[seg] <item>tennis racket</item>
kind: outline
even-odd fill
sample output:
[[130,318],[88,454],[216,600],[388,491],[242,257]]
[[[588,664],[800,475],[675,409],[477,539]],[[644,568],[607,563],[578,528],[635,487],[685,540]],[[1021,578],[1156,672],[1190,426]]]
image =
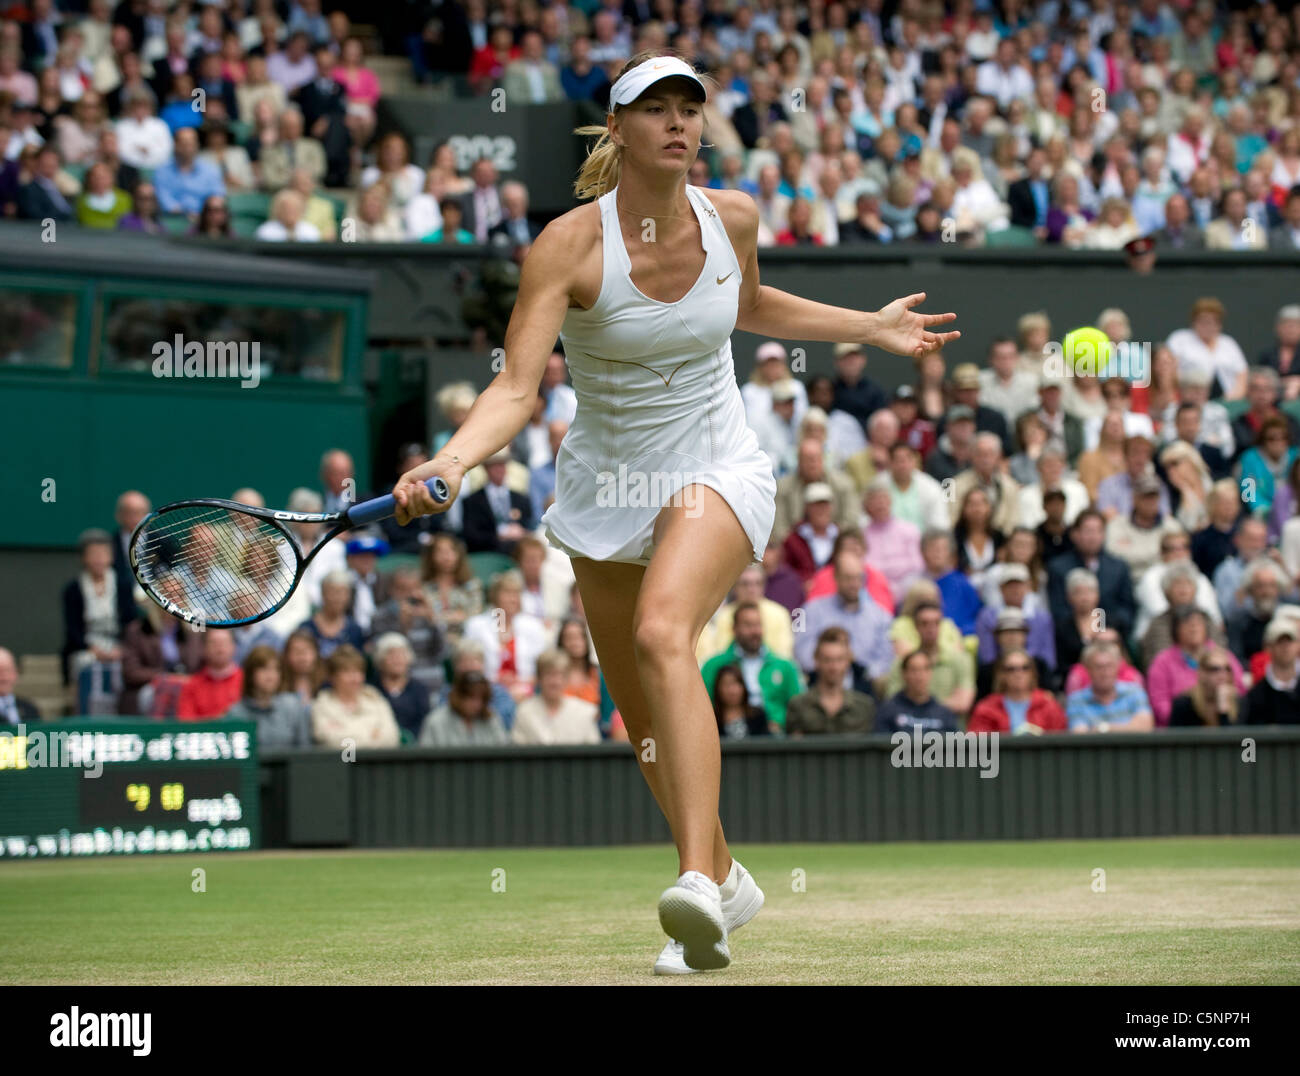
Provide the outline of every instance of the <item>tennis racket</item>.
[[[236,627],[261,621],[282,608],[297,587],[309,563],[328,542],[349,529],[392,517],[398,508],[391,493],[332,513],[304,513],[268,510],[221,499],[198,499],[170,503],[147,515],[133,532],[130,543],[130,563],[134,575],[150,599],[183,621],[208,627]],[[310,550],[304,550],[289,525],[333,525]],[[435,502],[446,503],[450,489],[440,476],[425,482]]]

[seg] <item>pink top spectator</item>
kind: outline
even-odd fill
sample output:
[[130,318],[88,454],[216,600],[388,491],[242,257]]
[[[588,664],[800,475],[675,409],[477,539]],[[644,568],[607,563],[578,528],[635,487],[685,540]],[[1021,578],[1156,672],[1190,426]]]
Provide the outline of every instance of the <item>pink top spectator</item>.
[[340,67],[333,72],[334,78],[343,85],[350,101],[362,103],[372,106],[376,105],[381,95],[381,89],[378,77],[371,69],[362,67],[356,69],[350,75]]
[[920,549],[920,533],[916,526],[904,520],[892,517],[884,523],[869,522],[864,529],[867,545],[867,561],[881,571],[888,580],[896,602],[901,601],[908,583],[925,571]]
[[[1173,701],[1177,696],[1195,685],[1197,680],[1197,670],[1189,662],[1179,647],[1175,645],[1163,650],[1153,660],[1147,672],[1147,689],[1156,725],[1162,727],[1168,727]],[[1244,695],[1246,690],[1242,670],[1237,658],[1222,646],[1216,649],[1226,655],[1232,667],[1235,686],[1239,695]]]
[[[892,616],[895,609],[895,601],[887,579],[882,573],[864,561],[864,587],[872,599],[887,613]],[[805,601],[809,601],[835,593],[836,589],[833,564],[828,564],[817,570],[809,580]]]

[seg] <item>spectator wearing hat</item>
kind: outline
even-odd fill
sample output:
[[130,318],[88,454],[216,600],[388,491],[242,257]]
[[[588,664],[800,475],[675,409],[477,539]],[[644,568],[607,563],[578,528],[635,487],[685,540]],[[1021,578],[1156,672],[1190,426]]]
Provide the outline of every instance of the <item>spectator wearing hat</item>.
[[988,351],[989,367],[977,371],[980,387],[978,397],[978,403],[1000,413],[1008,427],[1014,429],[1020,416],[1034,409],[1038,401],[1038,378],[1020,368],[1019,352],[1014,340],[1006,336],[993,339]]
[[1223,397],[1229,401],[1245,397],[1247,384],[1247,365],[1245,357],[1236,341],[1222,331],[1226,313],[1224,305],[1218,298],[1206,297],[1195,300],[1190,313],[1190,327],[1174,330],[1166,342],[1177,358],[1180,373],[1186,369],[1198,369],[1211,374],[1215,379]]
[[[979,368],[975,363],[959,363],[953,370],[950,378],[953,403],[970,408],[974,414],[977,432],[987,432],[995,434],[1000,440],[1003,453],[1008,457],[1013,454],[1015,449],[1007,421],[999,411],[981,404],[979,399],[982,388]],[[941,435],[946,428],[946,419],[939,429]]]
[[[929,658],[931,667],[930,691],[944,707],[960,717],[968,713],[976,698],[974,671],[970,655],[963,644],[950,649],[941,646],[941,630],[944,620],[942,609],[937,603],[922,601],[913,609],[911,617],[919,642],[917,648]],[[885,681],[883,696],[891,699],[904,689],[903,664],[904,657],[896,658]]]
[[852,681],[852,655],[850,638],[844,628],[830,627],[820,633],[814,648],[814,675],[808,690],[791,699],[786,712],[786,733],[792,737],[816,734],[868,733],[872,731],[876,714],[876,702],[870,695],[849,686]]
[[1163,484],[1152,474],[1143,474],[1133,482],[1133,508],[1127,515],[1117,515],[1109,520],[1106,530],[1105,548],[1108,553],[1129,565],[1133,585],[1135,589],[1148,570],[1159,562],[1162,541],[1170,535],[1186,536],[1185,530],[1177,520],[1163,514],[1160,508],[1160,498],[1164,490]]
[[501,449],[483,462],[487,478],[484,486],[464,499],[463,534],[469,552],[494,552],[510,554],[519,540],[536,525],[528,495],[511,490],[506,484],[507,465],[511,458],[508,449]]
[[1097,578],[1098,588],[1096,607],[1105,610],[1107,623],[1126,637],[1132,626],[1136,612],[1132,586],[1132,575],[1127,565],[1104,550],[1106,521],[1098,510],[1090,508],[1079,514],[1071,531],[1072,552],[1054,558],[1048,565],[1048,604],[1057,622],[1058,630],[1075,618],[1066,594],[1066,578],[1075,568],[1087,568]]
[[1064,453],[1068,462],[1073,466],[1084,449],[1083,427],[1080,419],[1064,410],[1062,385],[1059,379],[1048,379],[1040,373],[1038,385],[1038,407],[1034,413],[1048,430],[1048,440],[1045,447],[1054,447]]
[[814,481],[804,489],[804,517],[787,535],[782,548],[782,560],[806,583],[821,568],[828,563],[840,531],[832,519],[833,509],[833,492],[828,484]]
[[1253,725],[1274,724],[1300,724],[1300,666],[1297,659],[1300,648],[1297,638],[1297,627],[1293,620],[1279,617],[1270,622],[1264,632],[1264,640],[1268,653],[1268,663],[1263,674],[1252,687],[1246,699],[1246,722]]
[[957,731],[957,716],[934,697],[931,686],[933,667],[932,659],[924,650],[918,649],[899,659],[903,688],[878,707],[875,726],[876,732],[916,734],[931,731]]
[[364,634],[369,636],[372,620],[376,607],[386,599],[384,578],[377,569],[378,560],[389,553],[388,543],[382,538],[372,533],[358,532],[346,542],[347,565],[353,581],[353,601],[350,613]]
[[1012,561],[1005,561],[994,566],[989,572],[997,579],[1002,606],[985,605],[976,618],[976,633],[978,640],[977,659],[983,663],[993,662],[998,651],[995,639],[996,626],[1002,613],[1011,610],[1021,613],[1027,633],[1026,647],[1032,655],[1042,659],[1049,670],[1056,669],[1056,657],[1054,624],[1050,613],[1032,591],[1030,570],[1026,565]]
[[1151,704],[1142,686],[1118,679],[1122,655],[1117,644],[1106,642],[1092,642],[1085,647],[1082,658],[1088,679],[1085,686],[1067,695],[1066,716],[1071,732],[1149,732],[1155,727]]
[[[804,683],[797,664],[774,653],[763,640],[761,612],[755,602],[739,602],[735,607],[732,620],[733,636],[731,644],[705,662],[700,673],[706,685],[715,687],[719,670],[726,665],[738,665],[744,679],[750,704],[762,708],[769,724],[784,728],[789,701],[804,690]],[[817,638],[823,626],[812,627],[811,607],[807,638]]]
[[1132,270],[1140,275],[1147,275],[1154,269],[1156,260],[1156,241],[1152,235],[1142,235],[1131,239],[1123,245],[1127,266]]
[[795,424],[794,416],[798,395],[795,380],[786,379],[771,386],[771,410],[757,417],[753,427],[760,447],[768,456],[772,464],[774,476],[779,479],[790,473],[794,466],[795,446],[800,428]]
[[787,365],[787,351],[779,341],[769,340],[759,345],[755,353],[755,365],[749,381],[740,388],[750,428],[757,428],[762,419],[772,411],[772,389],[779,382],[791,381],[794,386],[795,400],[793,420],[796,425],[801,422],[808,405],[807,395],[802,382],[792,377]]
[[973,456],[976,431],[976,417],[973,409],[964,405],[954,405],[946,412],[942,432],[938,437],[936,445],[925,461],[925,472],[941,483],[946,482],[969,468]]
[[993,693],[976,704],[967,727],[967,732],[993,732],[1003,734],[1040,734],[1046,732],[1062,732],[1068,729],[1064,711],[1051,693],[1039,687],[1036,660],[1023,649],[1014,648],[1003,651],[995,664],[992,679]]
[[[993,648],[990,660],[979,659],[976,668],[976,698],[985,698],[995,690],[994,683],[997,663],[1001,656],[1014,650],[1026,651],[1030,628],[1028,619],[1022,608],[1004,608],[997,613],[992,630]],[[1060,681],[1058,674],[1041,656],[1030,654],[1034,666],[1036,683],[1045,689],[1049,689]]]
[[[1283,399],[1292,400],[1300,397],[1300,304],[1288,304],[1280,308],[1276,316],[1274,329],[1276,343],[1261,353],[1258,359],[1258,365],[1272,369],[1277,372],[1281,380]],[[1300,189],[1291,191],[1287,202],[1294,202],[1296,207],[1297,231],[1296,249],[1300,249]]]
[[973,489],[982,489],[989,501],[992,513],[988,526],[1004,535],[1010,534],[1020,523],[1020,486],[1004,471],[1002,443],[995,433],[985,431],[976,435],[971,456],[970,466],[955,477],[949,501],[950,519],[956,525],[958,516],[967,495]]
[[864,344],[850,342],[836,343],[833,350],[835,373],[833,380],[834,396],[834,407],[855,417],[864,429],[872,414],[888,405],[888,399],[883,390],[876,382],[864,373],[867,361]]
[[[1096,507],[1108,521],[1117,517],[1128,517],[1134,509],[1136,483],[1143,477],[1154,477],[1153,459],[1154,453],[1154,444],[1152,440],[1142,435],[1125,436],[1123,444],[1124,470],[1101,480],[1097,487]],[[1157,490],[1159,511],[1162,516],[1170,515],[1170,503],[1167,491],[1157,478]]]
[[886,676],[895,656],[890,640],[891,617],[872,598],[864,586],[864,565],[854,552],[844,548],[832,561],[836,587],[835,593],[811,600],[805,606],[804,631],[795,634],[795,660],[799,667],[809,673],[814,668],[813,653],[815,642],[825,628],[833,626],[844,628],[852,641],[853,659],[874,680]]
[[917,390],[912,385],[901,385],[896,388],[889,406],[899,422],[899,439],[910,445],[918,454],[920,461],[924,462],[934,448],[938,439],[934,424],[921,415]]
[[[1174,697],[1194,686],[1197,679],[1197,665],[1209,639],[1209,620],[1204,612],[1194,607],[1178,607],[1173,613],[1173,644],[1154,657],[1147,672],[1147,688],[1156,724],[1162,728],[1168,725]],[[1224,651],[1233,669],[1233,680],[1238,694],[1245,694],[1245,684],[1240,664],[1230,651]]]
[[795,471],[778,480],[774,515],[773,538],[782,541],[804,516],[806,488],[812,483],[823,483],[830,486],[834,504],[832,518],[840,530],[857,526],[860,514],[860,501],[852,480],[840,472],[827,468],[823,444],[818,438],[808,437],[798,444]]
[[481,671],[466,669],[456,673],[445,699],[427,715],[421,727],[418,739],[419,746],[446,747],[473,746],[501,746],[509,743],[510,737],[501,715],[492,704],[492,686]]

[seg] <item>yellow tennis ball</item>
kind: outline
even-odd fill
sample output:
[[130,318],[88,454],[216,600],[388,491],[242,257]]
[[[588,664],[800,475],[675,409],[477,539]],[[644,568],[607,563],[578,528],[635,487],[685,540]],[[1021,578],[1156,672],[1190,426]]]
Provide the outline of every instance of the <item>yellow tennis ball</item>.
[[1102,330],[1092,327],[1081,327],[1067,333],[1063,341],[1063,360],[1066,366],[1080,376],[1094,376],[1107,368],[1113,355],[1113,345],[1109,338]]

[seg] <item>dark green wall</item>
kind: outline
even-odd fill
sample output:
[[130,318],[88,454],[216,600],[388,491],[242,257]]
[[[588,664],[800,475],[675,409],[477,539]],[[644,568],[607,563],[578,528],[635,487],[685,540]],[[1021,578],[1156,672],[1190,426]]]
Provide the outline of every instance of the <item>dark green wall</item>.
[[[729,839],[739,842],[1048,839],[1300,833],[1300,729],[1244,728],[1101,736],[1004,737],[999,741],[998,776],[985,779],[976,769],[894,767],[887,737],[810,737],[795,741],[724,743],[721,817]],[[264,830],[266,842],[374,847],[461,847],[620,844],[670,840],[669,832],[626,745],[605,744],[587,747],[435,750],[414,748],[357,753],[356,762],[343,762],[336,752],[263,752]],[[1243,739],[1255,740],[1256,761],[1243,761]]]

